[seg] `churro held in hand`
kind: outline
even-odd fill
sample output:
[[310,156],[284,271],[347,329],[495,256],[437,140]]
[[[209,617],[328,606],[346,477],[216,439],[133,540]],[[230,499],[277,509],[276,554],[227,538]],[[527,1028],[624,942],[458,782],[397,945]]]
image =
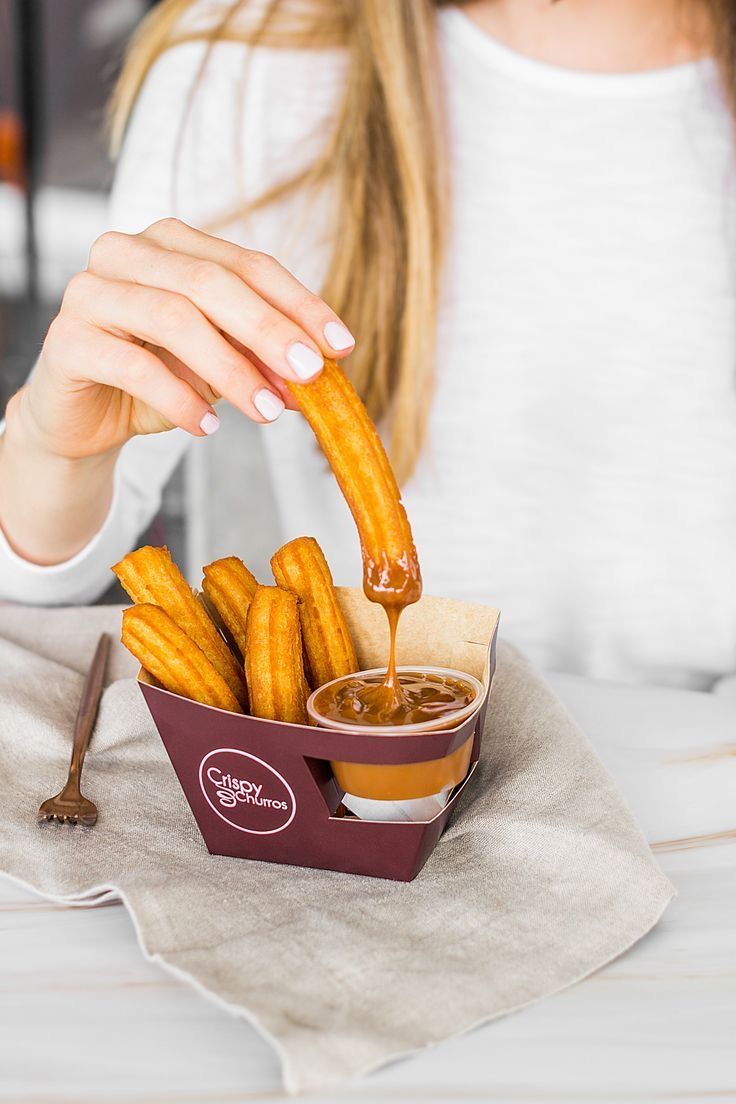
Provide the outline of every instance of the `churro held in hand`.
[[363,587],[368,598],[386,608],[390,630],[390,647],[385,684],[375,692],[398,706],[402,705],[402,693],[396,675],[396,634],[399,617],[405,607],[419,600],[422,590],[421,572],[411,530],[395,477],[378,433],[362,402],[340,367],[332,360],[326,358],[324,370],[310,383],[288,385],[324,451],[358,528],[363,561]]
[[362,401],[340,367],[332,360],[326,358],[324,369],[315,380],[304,384],[289,383],[289,387],[322,447],[355,520],[360,537],[364,572],[364,590],[369,599],[386,607],[402,608],[417,601],[421,595],[421,574],[411,530],[398,486],[383,445]]

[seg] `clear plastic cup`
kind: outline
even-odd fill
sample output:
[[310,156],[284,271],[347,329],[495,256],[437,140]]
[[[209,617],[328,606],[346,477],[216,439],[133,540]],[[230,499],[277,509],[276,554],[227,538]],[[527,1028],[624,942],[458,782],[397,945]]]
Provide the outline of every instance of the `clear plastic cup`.
[[[332,761],[331,766],[337,782],[347,794],[377,801],[400,801],[433,796],[452,788],[464,780],[468,771],[473,744],[473,733],[458,749],[443,758],[404,764],[368,764]],[[476,693],[470,703],[433,721],[401,725],[361,725],[322,716],[314,706],[315,698],[325,687],[312,693],[306,704],[311,723],[323,728],[383,736],[420,734],[457,728],[480,708],[485,692],[483,684],[475,677],[459,670],[423,665],[408,665],[396,668],[398,675],[412,673],[440,675],[468,683]],[[384,674],[386,669],[376,668],[345,676],[325,685],[332,686],[357,678]]]

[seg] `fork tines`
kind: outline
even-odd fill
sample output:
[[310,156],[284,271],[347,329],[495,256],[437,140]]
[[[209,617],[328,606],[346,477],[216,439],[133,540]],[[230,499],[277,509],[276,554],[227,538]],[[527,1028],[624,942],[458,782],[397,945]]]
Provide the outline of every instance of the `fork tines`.
[[53,798],[49,802],[45,802],[40,808],[38,812],[38,818],[39,823],[48,822],[56,822],[62,824],[89,826],[95,825],[97,818],[96,813],[89,812],[85,813],[81,810],[65,812],[53,807],[46,808],[45,805],[56,805]]

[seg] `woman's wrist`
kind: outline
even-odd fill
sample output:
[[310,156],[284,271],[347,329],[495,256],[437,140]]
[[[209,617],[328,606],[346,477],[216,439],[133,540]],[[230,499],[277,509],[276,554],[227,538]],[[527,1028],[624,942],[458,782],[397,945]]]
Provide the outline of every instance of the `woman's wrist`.
[[78,459],[64,457],[47,448],[28,410],[27,388],[23,388],[11,400],[7,407],[5,432],[0,438],[0,527],[14,553],[34,564],[47,566],[63,563],[79,553],[90,541],[103,525],[112,501],[115,463],[120,450]]

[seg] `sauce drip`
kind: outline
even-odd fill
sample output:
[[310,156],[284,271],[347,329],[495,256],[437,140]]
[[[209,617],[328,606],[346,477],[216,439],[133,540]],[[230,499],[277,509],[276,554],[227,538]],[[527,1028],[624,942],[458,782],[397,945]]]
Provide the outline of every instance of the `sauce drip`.
[[380,674],[361,677],[349,676],[335,685],[324,687],[315,697],[314,708],[322,717],[348,724],[383,726],[434,722],[442,717],[458,711],[475,700],[475,690],[469,683],[448,676],[418,672],[404,672],[398,675],[394,671],[397,693],[391,699],[386,693],[387,683]]
[[396,668],[396,639],[399,620],[402,610],[396,607],[387,607],[386,611],[388,619],[390,632],[390,643],[389,658],[384,686],[388,690],[400,691]]
[[[372,560],[363,550],[364,582],[364,592],[370,600],[383,606],[388,617],[390,638],[389,658],[385,679],[377,685],[365,688],[365,706],[378,714],[390,716],[400,716],[409,709],[403,682],[398,679],[396,669],[396,642],[399,619],[405,607],[419,600],[422,590],[421,575],[416,550],[412,547],[394,560],[384,553],[379,561]],[[367,723],[389,723],[384,721],[370,721]]]

